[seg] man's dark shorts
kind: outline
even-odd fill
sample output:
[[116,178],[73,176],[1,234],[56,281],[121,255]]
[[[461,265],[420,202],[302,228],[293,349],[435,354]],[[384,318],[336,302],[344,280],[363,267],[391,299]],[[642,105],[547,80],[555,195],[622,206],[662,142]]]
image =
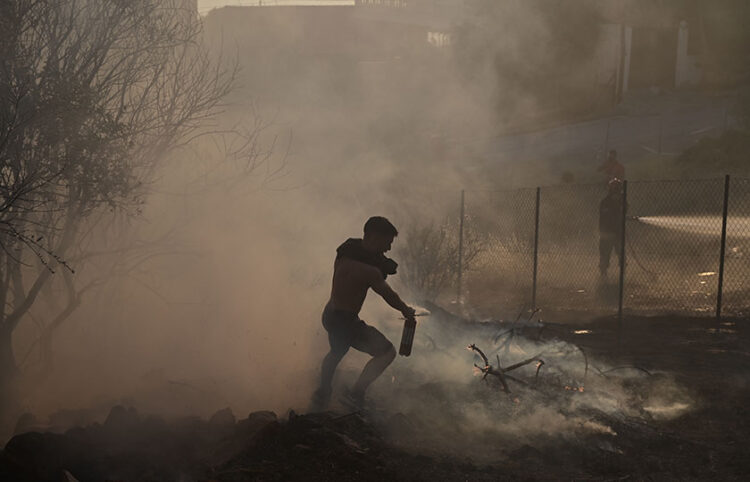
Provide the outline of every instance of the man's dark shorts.
[[332,352],[344,355],[351,347],[374,356],[381,355],[394,348],[391,342],[379,331],[358,318],[357,314],[348,311],[334,310],[327,305],[322,315],[322,323],[328,333],[329,342]]

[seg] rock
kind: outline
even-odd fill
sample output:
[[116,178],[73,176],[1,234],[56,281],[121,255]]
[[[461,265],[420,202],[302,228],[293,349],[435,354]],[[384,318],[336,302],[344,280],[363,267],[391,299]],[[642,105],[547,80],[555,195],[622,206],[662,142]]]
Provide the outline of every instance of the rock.
[[140,422],[136,409],[132,407],[126,408],[118,404],[111,409],[104,423],[104,427],[109,430],[113,430],[120,431],[134,426]]
[[18,480],[37,480],[42,481],[57,480],[64,462],[66,450],[64,436],[59,434],[30,432],[14,436],[7,444],[3,452],[6,459],[12,464],[19,475]]
[[235,425],[236,419],[234,415],[229,407],[228,407],[214,413],[209,420],[209,424],[213,427],[217,427],[222,428]]
[[62,482],[80,482],[68,471],[63,469],[62,474]]
[[250,413],[247,419],[240,420],[237,424],[237,432],[243,436],[253,435],[270,424],[277,423],[279,422],[275,413],[271,411],[259,411]]
[[215,448],[205,457],[204,461],[207,465],[215,466],[221,465],[255,448],[280,426],[275,413],[270,411],[251,412],[247,418],[240,420],[234,425],[234,430],[232,434],[218,442]]

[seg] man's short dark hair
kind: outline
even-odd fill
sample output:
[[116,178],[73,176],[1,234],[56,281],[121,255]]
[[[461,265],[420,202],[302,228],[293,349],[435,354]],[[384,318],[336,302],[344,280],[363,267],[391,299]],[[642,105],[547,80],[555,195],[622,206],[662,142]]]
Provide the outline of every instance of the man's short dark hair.
[[364,231],[365,235],[370,234],[380,234],[393,236],[397,236],[398,232],[395,226],[387,219],[381,216],[373,216],[367,220],[364,226]]

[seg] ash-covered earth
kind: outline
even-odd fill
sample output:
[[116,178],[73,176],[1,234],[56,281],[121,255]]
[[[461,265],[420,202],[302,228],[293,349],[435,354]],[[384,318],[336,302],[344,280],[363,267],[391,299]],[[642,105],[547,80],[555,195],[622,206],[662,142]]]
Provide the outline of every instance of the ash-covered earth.
[[[437,312],[429,324],[423,324],[414,353],[426,354],[390,370],[374,388],[369,406],[359,411],[334,403],[329,412],[304,414],[290,410],[282,415],[262,410],[237,419],[227,407],[208,419],[192,418],[167,419],[140,413],[133,407],[115,406],[101,422],[56,433],[43,431],[29,416],[20,420],[17,432],[0,454],[0,480],[24,481],[179,480],[553,480],[743,480],[750,468],[743,446],[748,436],[747,332],[739,320],[717,331],[712,320],[661,318],[628,319],[627,332],[617,333],[610,318],[583,325],[485,323],[471,324]],[[529,357],[542,359],[507,372],[508,393],[503,388],[499,377],[487,372],[486,366],[507,368]],[[473,341],[487,355],[487,364],[476,352],[464,349]]]

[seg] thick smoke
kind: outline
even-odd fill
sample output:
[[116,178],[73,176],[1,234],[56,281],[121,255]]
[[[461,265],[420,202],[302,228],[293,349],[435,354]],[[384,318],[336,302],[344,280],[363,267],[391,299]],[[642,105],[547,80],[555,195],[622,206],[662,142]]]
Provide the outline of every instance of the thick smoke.
[[[93,410],[82,418],[101,418],[113,403],[130,403],[142,411],[174,415],[207,415],[228,405],[239,415],[256,409],[305,410],[328,344],[319,315],[328,298],[335,249],[345,238],[360,236],[363,223],[371,214],[389,216],[404,232],[404,223],[443,218],[463,186],[492,187],[496,181],[458,161],[476,155],[467,139],[485,135],[498,119],[494,86],[486,99],[466,87],[466,67],[447,52],[428,52],[422,57],[429,65],[389,58],[359,61],[353,66],[311,61],[288,77],[263,79],[264,72],[283,73],[289,62],[285,51],[267,55],[259,66],[240,46],[241,88],[232,95],[221,123],[228,126],[262,120],[269,123],[260,139],[261,151],[273,152],[248,175],[221,161],[222,149],[206,141],[175,155],[159,174],[141,214],[129,223],[142,239],[169,239],[165,247],[133,267],[105,276],[107,282],[86,295],[85,302],[57,333],[53,342],[54,363],[51,374],[31,376],[23,391],[22,406],[40,417],[55,411],[85,407]],[[521,404],[509,423],[509,414],[497,416],[508,405],[470,375],[474,357],[463,346],[490,340],[492,333],[470,332],[450,335],[430,330],[435,345],[428,355],[420,345],[411,359],[399,359],[374,387],[374,396],[394,410],[444,418],[446,425],[434,424],[438,435],[447,435],[459,420],[467,435],[482,427],[510,437],[584,430],[607,432],[611,429],[595,420],[569,415],[580,403],[606,412],[623,411],[627,392],[606,389],[560,403]],[[581,361],[565,344],[529,344],[525,353],[564,352],[543,374],[563,369],[571,384],[582,383]],[[371,294],[361,317],[384,331],[394,343],[398,342],[401,323],[383,301]],[[17,353],[31,352],[27,365],[34,373],[34,325],[29,321],[16,338]],[[456,388],[434,396],[424,411],[412,390],[442,384]],[[366,358],[359,354],[349,354],[336,383],[341,386]],[[529,18],[536,31],[546,24],[518,5],[517,19]],[[299,35],[297,23],[291,22],[277,36]],[[493,69],[492,60],[480,56],[475,71]],[[340,73],[351,81],[340,88],[330,84]],[[516,102],[519,117],[534,101]],[[232,32],[226,32],[225,49],[233,51]],[[476,79],[482,86],[497,80],[493,75]],[[655,413],[674,400],[654,401]],[[515,57],[524,58],[523,46],[516,44]],[[86,272],[98,274],[96,265],[87,265]],[[502,119],[513,118],[513,112],[503,111]],[[407,242],[402,235],[394,244]]]

